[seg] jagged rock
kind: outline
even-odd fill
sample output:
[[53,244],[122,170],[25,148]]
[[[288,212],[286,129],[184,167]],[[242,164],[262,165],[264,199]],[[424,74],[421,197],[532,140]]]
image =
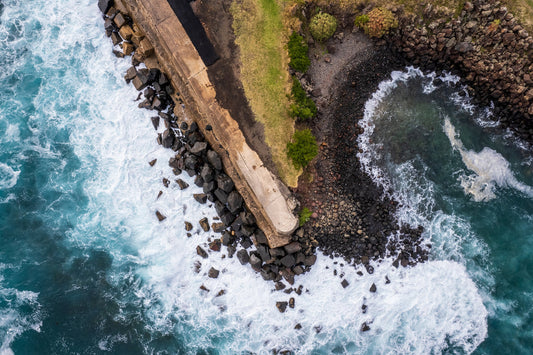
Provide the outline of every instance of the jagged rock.
[[242,249],[237,252],[237,257],[241,264],[244,265],[249,262],[249,258],[250,260],[248,253],[245,249]]
[[198,159],[197,157],[193,155],[190,155],[186,157],[184,161],[185,168],[188,169],[195,170],[198,163]]
[[151,121],[155,130],[157,130],[159,126],[159,122],[160,120],[159,116],[153,116],[152,118],[151,116]]
[[124,77],[125,81],[128,83],[133,79],[136,77],[136,68],[132,66],[127,71]]
[[113,45],[115,46],[121,43],[122,42],[122,38],[120,36],[117,32],[112,32],[111,37],[110,35]]
[[289,303],[288,304],[290,308],[295,308],[295,300],[292,296],[289,300]]
[[123,42],[122,45],[122,50],[124,55],[127,56],[131,55],[135,49],[134,45],[131,43],[127,42]]
[[252,253],[250,256],[250,257],[249,261],[252,267],[258,269],[256,268],[260,268],[262,264],[262,260],[256,255]]
[[202,248],[203,247],[197,246],[196,250],[198,255],[205,259],[205,258],[209,257],[208,256],[207,252]]
[[209,249],[217,252],[220,251],[221,248],[221,244],[220,239],[216,239],[210,243],[209,244]]
[[233,213],[236,213],[242,206],[243,200],[240,194],[234,190],[229,194],[228,199],[228,203],[227,201],[229,211]]
[[218,187],[226,193],[229,194],[234,188],[234,184],[230,177],[228,175],[224,174],[219,174],[216,179]]
[[224,204],[227,203],[228,195],[221,189],[219,188],[214,191],[214,194],[219,201]]
[[[134,33],[130,26],[125,24],[121,27],[117,25],[120,28],[119,31],[120,36],[126,41],[130,41],[133,34]],[[118,16],[114,18],[116,19]]]
[[288,303],[284,301],[280,302],[276,302],[276,306],[279,311],[279,312],[284,313],[286,310]]
[[365,332],[370,330],[371,328],[366,324],[368,323],[364,322],[361,327],[361,332]]
[[213,181],[215,177],[215,175],[213,171],[209,166],[210,165],[205,164],[202,169],[200,175],[203,179],[205,183],[208,183]]
[[200,225],[205,232],[208,232],[210,229],[209,222],[207,217],[203,217],[199,222]]
[[113,0],[99,0],[98,2],[98,6],[100,10],[103,14],[106,14],[109,10],[113,4]]
[[295,259],[293,255],[285,255],[280,261],[283,265],[289,268],[295,265]]
[[369,288],[370,292],[375,293],[377,290],[377,288],[375,284],[373,283],[370,288],[370,290]]
[[164,185],[167,189],[170,183],[170,181],[168,179],[164,178],[162,180],[163,185]]
[[223,167],[222,164],[222,162],[219,156],[215,151],[211,150],[210,149],[207,153],[207,157],[208,161],[217,171],[221,171]]
[[163,132],[162,139],[162,143],[163,147],[168,148],[172,147],[172,146],[174,142],[174,134],[172,131],[172,130],[167,129]]
[[149,165],[153,167],[157,161],[157,159],[154,159],[150,161],[149,164]]
[[220,215],[220,218],[221,220],[225,225],[229,227],[235,219],[235,215],[230,212],[226,209],[225,209],[224,213]]
[[304,269],[299,265],[295,266],[292,269],[295,275],[300,275],[304,273]]
[[258,245],[257,248],[257,252],[258,252],[260,257],[263,261],[264,262],[268,262],[271,258],[268,247],[264,245]]
[[203,154],[206,151],[207,147],[207,143],[205,142],[196,142],[190,150],[190,152],[194,154],[199,156]]
[[211,226],[212,230],[216,233],[220,233],[220,232],[224,231],[225,227],[224,223],[218,222],[214,223],[212,223]]
[[176,182],[180,188],[180,190],[183,190],[187,188],[188,186],[189,188],[189,184],[184,181],[181,179],[177,179]]
[[294,328],[294,329],[299,330],[302,328],[301,324],[299,323],[297,323]]
[[160,222],[166,219],[166,216],[162,215],[159,211],[156,211],[155,213],[157,217]]
[[301,244],[298,242],[293,242],[289,244],[284,246],[285,251],[289,254],[292,254],[297,253],[302,250]]
[[114,18],[114,22],[119,29],[127,23],[127,19],[126,18],[122,13],[118,13]]
[[198,194],[193,194],[194,199],[198,202],[202,204],[205,204],[207,200],[207,198],[206,194],[202,193]]
[[208,272],[208,276],[211,278],[218,278],[220,271],[212,267],[211,267],[209,271]]
[[209,181],[211,182],[205,182],[203,185],[203,192],[207,194],[208,193],[213,192],[215,189],[216,185],[214,181]]
[[305,258],[304,263],[305,266],[310,266],[314,265],[317,259],[317,256],[315,255],[310,255]]
[[[243,225],[241,228],[241,233],[248,237],[252,236],[255,230],[255,227],[253,226],[247,225]],[[254,238],[256,241],[256,242],[258,241]],[[238,219],[240,217],[239,215]],[[262,243],[265,244],[267,243]]]
[[[285,256],[285,251],[280,247],[276,248],[274,248],[270,249],[270,255],[275,258],[280,258],[284,256]],[[256,235],[258,235],[257,233]]]
[[342,287],[345,288],[349,285],[349,282],[345,279],[344,278],[341,282]]
[[186,221],[184,222],[185,226],[185,230],[187,231],[191,231],[193,229],[193,225],[190,222]]
[[231,234],[229,232],[225,231],[222,235],[221,241],[223,245],[227,246],[233,242],[233,238]]
[[148,39],[145,38],[140,41],[139,48],[140,53],[146,58],[149,57],[154,54],[154,49]]

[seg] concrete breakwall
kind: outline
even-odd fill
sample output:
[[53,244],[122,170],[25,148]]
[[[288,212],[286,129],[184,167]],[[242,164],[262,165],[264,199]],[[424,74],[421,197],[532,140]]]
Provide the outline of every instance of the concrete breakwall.
[[[220,106],[216,100],[216,92],[207,75],[207,69],[181,23],[166,0],[116,0],[141,29],[152,45],[158,61],[157,65],[167,74],[173,86],[179,90],[182,98],[187,104],[185,108],[186,116],[197,123],[211,146],[222,158],[226,172],[233,180],[237,189],[242,196],[248,208],[256,216],[257,224],[267,236],[269,247],[274,248],[288,244],[291,240],[291,235],[298,226],[298,220],[292,211],[296,204],[289,194],[287,188],[263,164],[257,153],[249,147],[237,123],[230,115],[228,111]],[[176,106],[176,115],[181,116],[181,106]]]

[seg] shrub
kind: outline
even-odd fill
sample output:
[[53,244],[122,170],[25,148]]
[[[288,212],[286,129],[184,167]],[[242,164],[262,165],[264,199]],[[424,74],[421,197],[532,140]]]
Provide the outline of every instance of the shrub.
[[312,210],[311,212],[307,207],[304,207],[299,213],[299,225],[300,227],[304,225],[310,218],[312,214]]
[[308,97],[306,93],[301,84],[297,78],[293,76],[293,83],[291,93],[291,97],[294,102],[290,105],[290,115],[304,120],[308,119],[316,115],[317,111],[316,105],[312,99]]
[[337,26],[337,22],[336,18],[332,15],[320,12],[311,18],[309,25],[309,30],[314,39],[320,42],[328,39],[335,33]]
[[305,42],[302,36],[295,32],[293,32],[289,39],[288,44],[288,52],[290,60],[289,62],[289,66],[296,71],[303,73],[307,71],[310,65],[310,60],[308,56],[308,46]]
[[293,140],[287,144],[287,155],[292,161],[295,168],[304,168],[318,153],[318,146],[315,138],[312,133],[310,129],[303,129],[305,130],[296,131],[293,136]]
[[369,15],[361,15],[356,18],[355,25],[362,28],[366,34],[372,37],[380,38],[385,35],[389,33],[391,29],[398,27],[398,23],[397,20],[390,10],[380,7],[376,7],[367,14]]

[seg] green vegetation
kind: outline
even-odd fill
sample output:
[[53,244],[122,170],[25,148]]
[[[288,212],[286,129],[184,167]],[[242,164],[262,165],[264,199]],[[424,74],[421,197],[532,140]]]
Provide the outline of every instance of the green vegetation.
[[310,218],[312,214],[312,210],[311,212],[307,207],[304,207],[299,213],[299,225],[300,227],[304,225]]
[[491,22],[491,23],[488,27],[488,29],[487,29],[489,33],[495,32],[498,28],[501,22],[499,19],[495,19],[495,20]]
[[256,120],[264,125],[265,140],[271,150],[271,154],[280,176],[287,185],[296,186],[300,171],[293,166],[286,156],[286,147],[294,131],[294,121],[289,114],[289,98],[287,94],[289,92],[290,78],[288,71],[288,61],[282,16],[280,6],[276,0],[237,0],[232,3],[231,12],[234,20],[233,27],[236,38],[235,42],[240,47],[241,79],[245,93]]
[[356,25],[362,28],[366,34],[372,37],[380,38],[389,33],[391,29],[398,27],[398,22],[397,20],[390,10],[382,7],[376,7],[370,11],[367,15],[358,16],[355,21],[355,25]]
[[287,144],[287,156],[291,159],[293,163],[295,168],[302,168],[306,167],[309,163],[318,153],[318,146],[315,138],[312,133],[310,129],[303,129],[295,132],[293,136],[293,141]]
[[332,15],[323,12],[319,12],[311,18],[309,25],[309,30],[314,39],[320,42],[324,41],[328,39],[335,33],[337,26],[337,22],[336,18]]
[[296,71],[303,73],[307,71],[310,65],[310,60],[308,56],[308,46],[305,42],[302,36],[295,32],[293,32],[289,39],[288,44],[288,52],[290,60],[289,62],[289,66]]
[[306,92],[301,85],[300,81],[295,77],[293,77],[293,83],[291,93],[291,97],[294,102],[290,107],[290,115],[304,120],[308,119],[316,115],[317,111],[316,105],[312,99],[307,96]]

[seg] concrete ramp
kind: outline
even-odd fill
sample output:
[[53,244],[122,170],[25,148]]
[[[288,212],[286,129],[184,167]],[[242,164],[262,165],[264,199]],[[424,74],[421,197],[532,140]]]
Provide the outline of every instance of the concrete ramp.
[[[298,227],[298,220],[292,212],[292,200],[282,192],[287,190],[282,184],[263,164],[257,153],[249,147],[237,123],[230,115],[228,111],[220,106],[216,100],[216,92],[208,77],[207,69],[190,37],[169,4],[166,0],[120,0],[154,47],[161,69],[168,74],[173,85],[178,89],[187,104],[185,113],[197,122],[213,149],[222,157],[226,172],[233,180],[237,189],[244,199],[247,206],[256,218],[258,226],[264,231],[272,248],[288,244],[292,233]],[[205,129],[208,124],[213,130]]]

